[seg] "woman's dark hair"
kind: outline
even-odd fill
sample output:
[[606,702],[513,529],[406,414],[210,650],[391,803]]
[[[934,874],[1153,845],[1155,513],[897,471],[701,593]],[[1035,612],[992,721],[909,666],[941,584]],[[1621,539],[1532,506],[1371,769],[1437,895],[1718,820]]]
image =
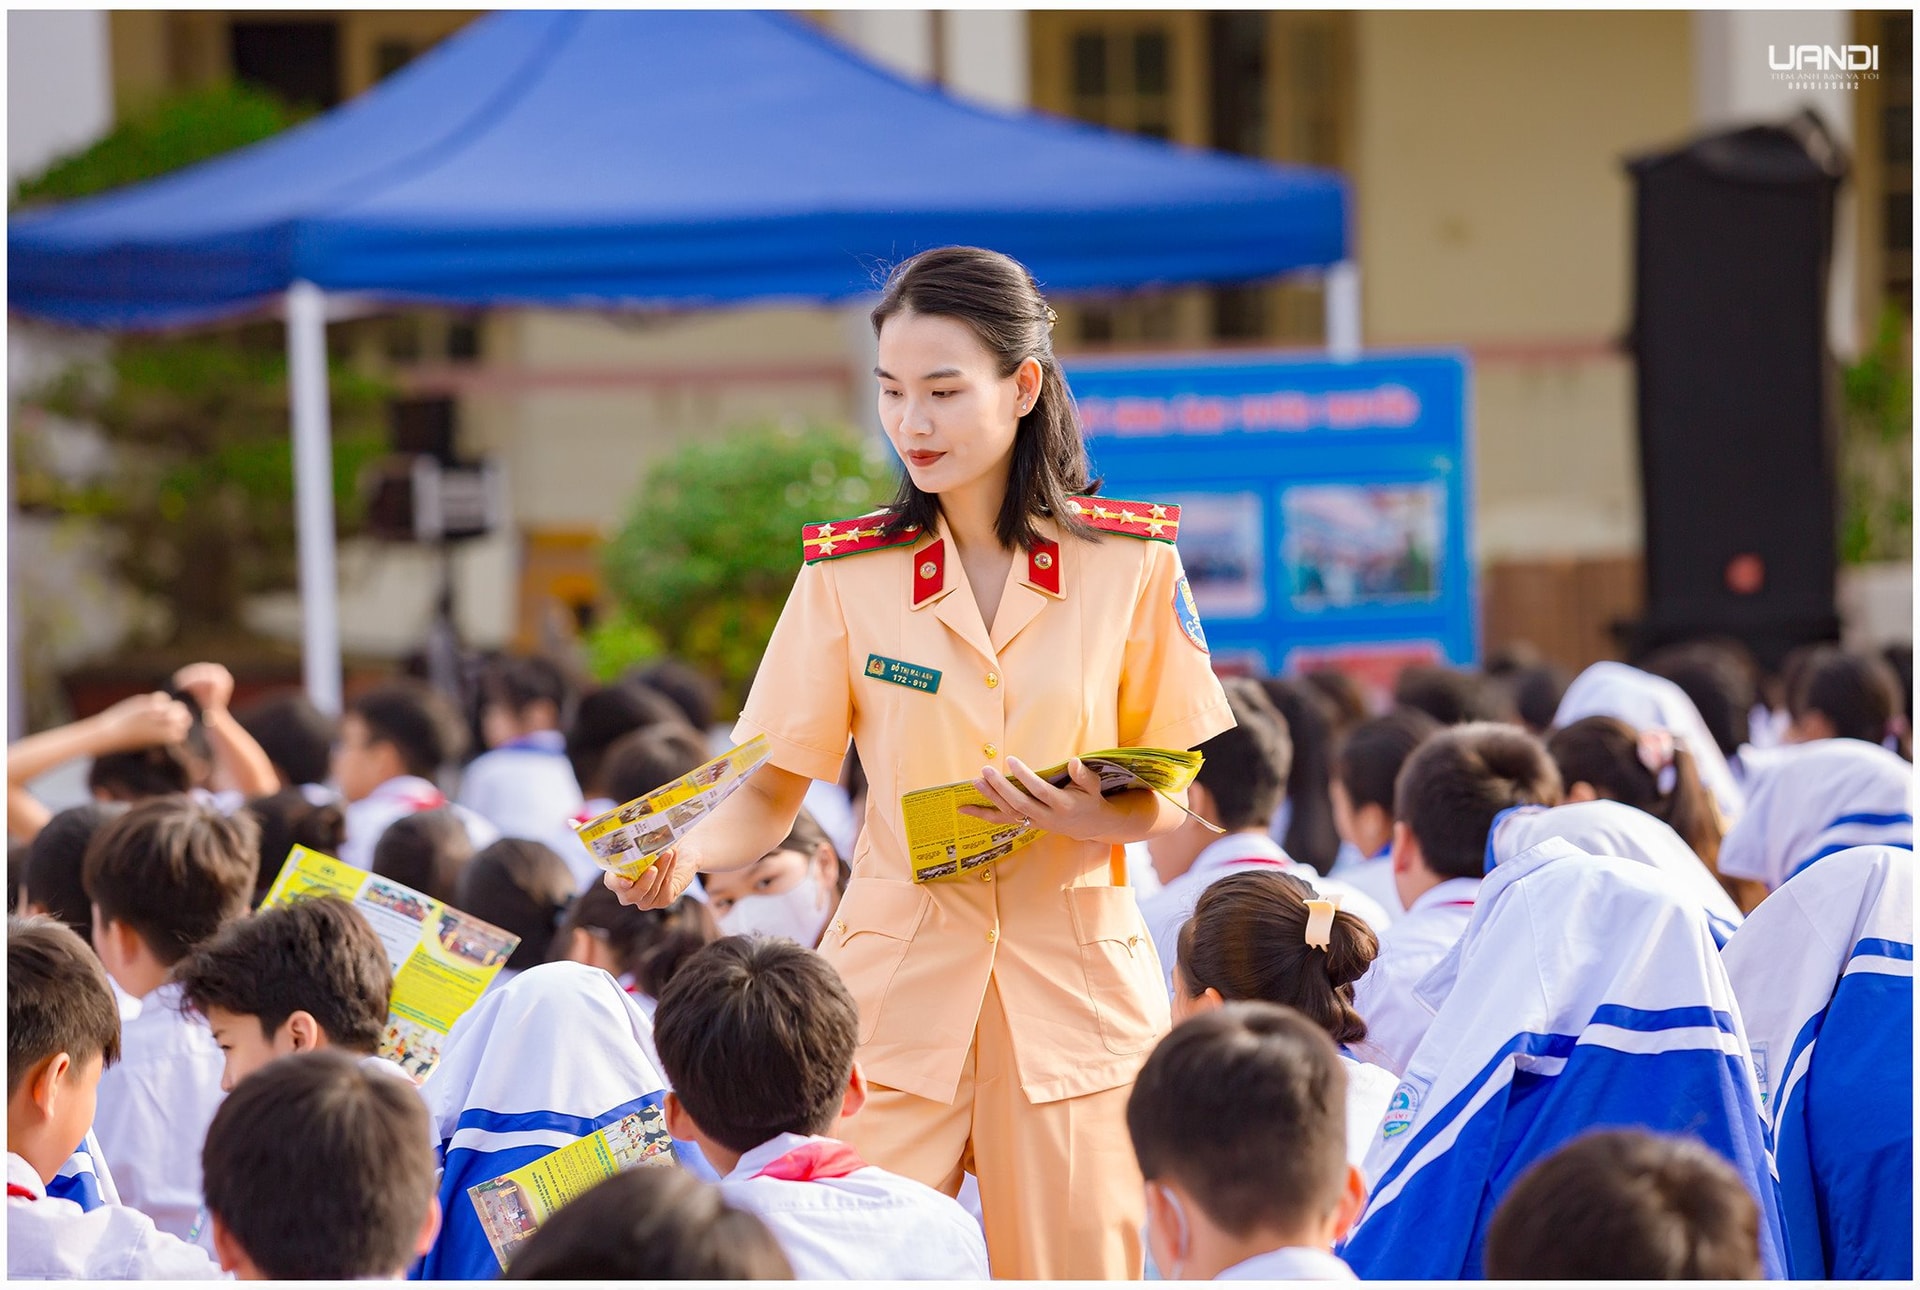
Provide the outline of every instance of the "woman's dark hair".
[[623,904],[604,884],[594,884],[577,896],[569,908],[553,945],[553,958],[563,955],[568,932],[584,931],[606,942],[640,991],[656,1000],[685,960],[721,935],[705,902],[685,895],[662,909],[644,910]]
[[1317,688],[1304,681],[1270,677],[1259,681],[1273,705],[1285,719],[1292,746],[1292,761],[1285,788],[1290,817],[1282,845],[1289,855],[1324,875],[1331,869],[1340,847],[1330,796],[1333,726],[1330,703]]
[[1299,1010],[1340,1045],[1365,1039],[1367,1026],[1354,1007],[1354,983],[1367,971],[1378,953],[1378,938],[1363,920],[1348,911],[1336,911],[1326,951],[1306,945],[1305,933],[1309,914],[1306,903],[1317,895],[1305,881],[1287,874],[1255,871],[1232,874],[1206,887],[1178,938],[1177,967],[1192,997],[1214,988],[1228,1002],[1252,1000],[1286,1005]]
[[1796,721],[1811,713],[1819,713],[1833,728],[1834,736],[1881,744],[1894,735],[1897,751],[1908,756],[1904,733],[1893,723],[1903,712],[1899,679],[1885,660],[1873,654],[1856,653],[1829,646],[1810,653],[1796,674],[1788,696],[1789,712]]
[[504,966],[517,972],[545,962],[561,918],[577,890],[573,875],[562,859],[547,846],[532,840],[504,838],[479,851],[462,869],[456,886],[455,907],[520,937],[520,942]]
[[260,864],[253,903],[257,906],[269,893],[294,845],[301,845],[327,856],[337,856],[345,838],[344,807],[330,801],[317,804],[308,798],[300,787],[289,787],[273,794],[248,801],[245,810],[259,825]]
[[[888,320],[902,313],[951,318],[967,325],[994,358],[999,377],[1010,377],[1027,358],[1037,359],[1042,373],[1039,396],[1018,423],[1007,492],[995,527],[1002,546],[1031,548],[1042,537],[1033,521],[1048,516],[1065,532],[1089,539],[1095,531],[1067,507],[1069,497],[1096,493],[1077,413],[1051,344],[1052,313],[1027,269],[1003,254],[975,247],[951,246],[923,252],[895,266],[870,317],[877,337]],[[938,497],[920,491],[905,474],[885,528],[889,534],[932,527],[938,514]]]
[[1677,741],[1671,747],[1672,778],[1663,791],[1661,770],[1650,768],[1641,757],[1641,732],[1615,717],[1595,716],[1579,720],[1550,734],[1546,748],[1559,769],[1563,784],[1569,789],[1581,781],[1589,784],[1600,796],[1639,809],[1667,823],[1710,868],[1715,867],[1723,830],[1710,793],[1700,778],[1694,759]]

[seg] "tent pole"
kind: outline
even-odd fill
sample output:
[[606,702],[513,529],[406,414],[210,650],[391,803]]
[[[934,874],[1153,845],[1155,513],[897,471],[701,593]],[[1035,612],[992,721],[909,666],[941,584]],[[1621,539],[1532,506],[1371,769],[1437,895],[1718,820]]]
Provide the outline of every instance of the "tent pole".
[[310,282],[296,281],[286,292],[286,336],[290,392],[300,594],[302,609],[303,676],[308,697],[324,714],[338,714],[342,706],[342,663],[338,615],[333,498],[329,379],[326,347],[326,299],[322,290]]
[[1338,361],[1349,361],[1359,358],[1362,348],[1361,303],[1358,264],[1348,259],[1330,266],[1324,280],[1325,331],[1329,356]]

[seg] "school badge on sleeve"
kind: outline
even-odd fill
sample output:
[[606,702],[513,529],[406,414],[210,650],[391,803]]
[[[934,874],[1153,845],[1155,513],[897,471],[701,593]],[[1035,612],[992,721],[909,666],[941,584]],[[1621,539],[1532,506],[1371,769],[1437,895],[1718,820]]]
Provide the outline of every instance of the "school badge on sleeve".
[[1204,634],[1197,605],[1191,592],[1186,576],[1182,574],[1177,583],[1174,593],[1174,608],[1182,630],[1191,643],[1204,652],[1210,653]]
[[1413,1123],[1418,1113],[1424,1089],[1414,1082],[1403,1082],[1393,1091],[1380,1131],[1383,1139],[1392,1139],[1407,1131]]

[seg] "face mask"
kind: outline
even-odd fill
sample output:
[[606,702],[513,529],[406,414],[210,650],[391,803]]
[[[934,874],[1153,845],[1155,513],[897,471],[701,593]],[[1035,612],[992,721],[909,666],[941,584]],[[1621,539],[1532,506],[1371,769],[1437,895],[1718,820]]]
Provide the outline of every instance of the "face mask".
[[1179,1222],[1178,1232],[1173,1238],[1169,1247],[1171,1261],[1170,1266],[1160,1269],[1163,1280],[1170,1281],[1182,1280],[1181,1271],[1188,1253],[1187,1245],[1189,1237],[1188,1223],[1183,1206],[1178,1196],[1160,1184],[1149,1183],[1160,1191],[1167,1204],[1173,1211]]
[[728,935],[758,934],[788,938],[807,948],[814,947],[827,923],[831,908],[816,880],[810,876],[797,885],[783,893],[750,895],[738,899],[728,911],[718,919],[722,931]]

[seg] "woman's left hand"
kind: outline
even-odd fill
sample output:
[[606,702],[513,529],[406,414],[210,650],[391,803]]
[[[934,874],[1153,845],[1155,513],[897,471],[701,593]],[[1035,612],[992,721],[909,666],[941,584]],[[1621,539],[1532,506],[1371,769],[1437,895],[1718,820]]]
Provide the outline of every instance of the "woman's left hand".
[[1101,795],[1100,778],[1077,758],[1068,761],[1069,785],[1059,788],[1045,781],[1016,758],[1006,758],[1011,777],[988,765],[973,786],[994,806],[990,809],[968,806],[959,808],[967,815],[999,825],[1025,824],[1080,841],[1107,841],[1125,829],[1129,815],[1123,807]]

